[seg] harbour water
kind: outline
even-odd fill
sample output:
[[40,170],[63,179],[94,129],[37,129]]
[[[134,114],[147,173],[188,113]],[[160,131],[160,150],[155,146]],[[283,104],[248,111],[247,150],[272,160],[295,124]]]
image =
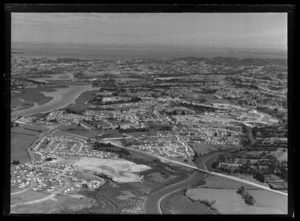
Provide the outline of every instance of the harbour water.
[[56,110],[67,106],[72,103],[74,103],[77,97],[83,92],[98,89],[90,85],[71,85],[67,88],[58,88],[56,91],[52,92],[40,92],[42,93],[46,96],[51,97],[53,97],[53,99],[47,103],[42,105],[38,105],[36,102],[33,107],[26,109],[13,112],[12,113],[12,118],[19,115],[24,116],[28,116],[39,113],[45,113],[47,112]]

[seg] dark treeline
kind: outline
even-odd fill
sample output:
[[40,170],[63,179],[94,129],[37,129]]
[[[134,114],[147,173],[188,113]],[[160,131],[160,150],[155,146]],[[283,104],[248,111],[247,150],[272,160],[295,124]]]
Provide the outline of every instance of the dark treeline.
[[130,156],[130,152],[128,150],[121,148],[119,148],[115,146],[110,143],[105,143],[95,142],[94,146],[94,150],[96,150],[108,152],[112,152],[118,154],[119,157],[126,157]]

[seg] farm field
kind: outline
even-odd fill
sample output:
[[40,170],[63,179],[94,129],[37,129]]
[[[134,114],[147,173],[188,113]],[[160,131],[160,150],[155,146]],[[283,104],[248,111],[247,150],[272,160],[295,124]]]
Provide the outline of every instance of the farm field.
[[217,202],[212,206],[217,209],[219,213],[224,214],[251,214],[252,212],[250,206],[247,205],[244,201],[239,194],[236,193],[237,189],[216,189],[200,188],[197,188],[193,189],[189,189],[186,193],[186,195],[190,198],[194,200],[206,200],[211,201],[215,200]]
[[45,194],[43,193],[37,192],[30,190],[29,190],[22,193],[15,195],[11,196],[11,205],[12,205],[25,202],[36,200],[46,197],[49,194]]
[[[21,124],[20,123],[18,127],[11,128],[11,160],[19,160],[21,163],[26,162],[30,160],[29,156],[27,153],[27,148],[37,139],[41,132],[43,132],[45,129],[41,127],[28,125]],[[40,132],[38,131],[41,130]]]
[[222,178],[217,176],[210,175],[205,178],[205,184],[200,186],[201,188],[224,189],[237,189],[241,187],[242,185],[247,189],[257,189],[257,188],[250,185],[244,184],[244,183],[242,184],[236,181],[229,179]]
[[38,135],[34,135],[22,134],[16,133],[12,131],[11,134],[11,161],[16,160],[20,161],[22,163],[30,161],[30,158],[28,154],[27,153],[27,148],[37,139]]
[[119,183],[128,182],[139,182],[141,177],[137,174],[136,173],[146,170],[152,169],[151,168],[151,167],[144,165],[139,165],[129,161],[122,159],[107,159],[89,158],[84,158],[86,157],[82,158],[72,166],[78,166],[78,169],[91,171],[92,172],[101,173],[106,175],[110,177],[116,182],[121,182]]
[[56,202],[52,200],[49,200],[34,204],[24,205],[17,206],[11,209],[11,213],[14,214],[39,214],[52,213],[56,211],[55,204],[56,206]]
[[287,209],[288,202],[288,198],[285,196],[280,195],[270,192],[262,190],[249,190],[248,192],[253,196],[256,201],[256,205],[254,208],[255,213],[259,213],[261,214],[265,213],[274,214],[287,214],[288,208]]
[[162,207],[163,214],[217,214],[217,212],[212,210],[204,205],[200,204],[199,202],[195,202],[191,201],[188,197],[184,196],[184,194],[183,190],[172,193],[165,198],[164,198],[161,203],[161,209]]
[[[283,196],[263,190],[255,190],[248,188],[244,185],[247,192],[253,196],[256,202],[253,206],[247,205],[241,197],[237,192],[238,188],[233,188],[228,189],[224,188],[216,188],[218,185],[215,180],[211,180],[206,184],[197,188],[190,189],[185,193],[188,197],[194,200],[206,200],[211,201],[215,200],[217,202],[212,206],[217,209],[219,213],[224,214],[287,214],[287,197]],[[221,183],[220,186],[225,183]],[[229,183],[226,184],[229,186]]]
[[22,205],[12,208],[11,212],[15,214],[34,214],[55,213],[59,213],[62,211],[67,210],[71,212],[76,212],[77,210],[81,210],[81,209],[90,207],[96,204],[95,200],[85,197],[80,197],[78,198],[70,196],[71,197],[60,196],[56,196],[55,198],[38,203],[27,205]]
[[239,174],[234,174],[234,176],[239,178],[244,179],[251,182],[259,184],[264,186],[268,187],[270,186],[266,183],[261,182],[256,179],[252,176],[251,175]]

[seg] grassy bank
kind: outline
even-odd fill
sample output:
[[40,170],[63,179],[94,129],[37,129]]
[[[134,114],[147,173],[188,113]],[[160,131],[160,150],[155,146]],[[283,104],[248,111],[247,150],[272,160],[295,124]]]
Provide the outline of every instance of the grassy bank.
[[96,95],[94,94],[100,91],[96,90],[93,90],[91,91],[86,91],[80,94],[79,98],[78,96],[77,99],[75,101],[76,104],[84,104],[90,99],[94,98]]

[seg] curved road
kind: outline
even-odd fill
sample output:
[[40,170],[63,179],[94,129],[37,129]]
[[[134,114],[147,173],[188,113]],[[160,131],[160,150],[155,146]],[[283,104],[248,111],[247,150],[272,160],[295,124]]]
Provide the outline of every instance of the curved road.
[[166,187],[160,190],[155,192],[148,197],[146,202],[145,205],[145,209],[147,214],[162,214],[161,205],[161,201],[168,195],[174,192],[184,188],[197,181],[204,178],[206,174],[196,171],[191,175],[190,174],[189,178],[185,179],[184,180]]
[[57,195],[57,194],[61,192],[67,187],[68,187],[69,184],[67,182],[64,187],[61,188],[55,192],[47,196],[40,199],[35,200],[21,203],[16,203],[18,204],[11,205],[11,208],[21,205],[24,205],[37,203],[45,201],[51,199]]

